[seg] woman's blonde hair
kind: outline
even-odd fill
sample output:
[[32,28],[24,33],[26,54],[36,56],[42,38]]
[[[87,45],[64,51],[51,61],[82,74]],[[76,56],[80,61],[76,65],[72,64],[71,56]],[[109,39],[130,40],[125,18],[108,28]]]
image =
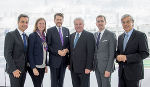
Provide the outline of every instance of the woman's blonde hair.
[[43,32],[47,33],[46,32],[46,20],[43,18],[38,18],[35,23],[34,29],[33,32],[36,32],[37,28],[38,29],[37,25],[39,21],[44,20],[45,22],[45,28]]

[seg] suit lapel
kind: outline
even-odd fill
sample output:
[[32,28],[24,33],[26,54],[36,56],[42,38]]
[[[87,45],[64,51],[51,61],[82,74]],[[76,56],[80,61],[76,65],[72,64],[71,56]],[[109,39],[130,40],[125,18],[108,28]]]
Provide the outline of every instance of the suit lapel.
[[71,38],[71,39],[72,46],[70,47],[74,48],[74,41],[76,32],[75,34],[74,32]]
[[123,53],[123,44],[124,38],[124,34],[122,34],[120,38],[120,48],[122,49],[120,49]]
[[[76,44],[75,49],[82,40],[84,36],[85,31],[83,30]],[[74,38],[75,40],[75,35]],[[73,44],[73,46],[74,46],[74,45]]]
[[107,30],[105,30],[100,40],[99,47],[100,45],[101,44],[103,40],[105,40],[106,35],[107,37]]
[[96,45],[98,36],[98,32],[96,32],[95,34],[94,32],[94,37],[96,42],[95,45],[95,50],[97,50],[97,46]]
[[54,34],[55,34],[57,39],[61,45],[62,46],[60,37],[58,29],[57,29],[55,25]]
[[126,51],[128,47],[134,38],[135,36],[135,31],[134,29],[126,45],[125,51]]
[[83,30],[77,42],[76,47],[78,46],[78,45],[82,40],[84,36],[85,31]]
[[66,35],[65,29],[62,27],[63,39],[64,43],[63,44],[65,43],[65,39]]
[[16,28],[15,33],[16,31],[16,35],[18,39],[19,41],[20,39],[20,43],[21,41],[23,48],[24,46],[24,44],[22,39],[18,30]]

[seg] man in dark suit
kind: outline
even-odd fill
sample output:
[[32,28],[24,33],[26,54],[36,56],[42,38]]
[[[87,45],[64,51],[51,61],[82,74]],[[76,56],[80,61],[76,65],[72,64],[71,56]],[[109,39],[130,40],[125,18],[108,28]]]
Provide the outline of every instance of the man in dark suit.
[[68,66],[71,71],[71,74],[73,87],[88,87],[91,85],[89,84],[90,78],[90,73],[93,68],[94,51],[95,47],[95,42],[94,35],[91,33],[84,30],[84,23],[83,19],[79,18],[76,18],[74,21],[74,25],[76,32],[72,34],[71,33],[70,40],[70,66]]
[[6,70],[8,73],[9,74],[11,87],[24,87],[24,84],[26,76],[26,67],[27,63],[26,65],[27,59],[26,60],[27,46],[27,41],[28,37],[26,35],[24,31],[28,28],[29,17],[27,15],[23,14],[21,14],[20,16],[19,14],[18,21],[18,28],[15,30],[11,32],[9,32],[6,34],[4,48],[4,54],[6,61]]
[[64,27],[62,27],[62,25],[64,17],[62,13],[56,13],[54,16],[54,21],[56,25],[57,26],[52,27],[47,30],[47,40],[49,56],[49,62],[51,74],[51,87],[63,87],[63,83],[66,69],[68,62],[68,57],[69,41],[69,29]]
[[143,59],[144,59],[149,56],[149,50],[148,45],[147,38],[145,34],[145,33],[138,31],[133,28],[134,24],[134,19],[128,14],[126,14],[122,16],[121,20],[123,28],[126,31],[118,37],[118,46],[116,55],[117,61],[119,65],[119,87],[139,87],[139,80],[143,79],[144,77],[144,72]]

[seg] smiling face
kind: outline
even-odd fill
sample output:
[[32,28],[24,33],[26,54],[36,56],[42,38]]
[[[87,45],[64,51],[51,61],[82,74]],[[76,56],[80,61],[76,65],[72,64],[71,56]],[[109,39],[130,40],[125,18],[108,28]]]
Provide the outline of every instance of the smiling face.
[[103,31],[101,30],[105,29],[106,22],[104,18],[105,17],[99,17],[97,18],[96,19],[96,26],[98,27],[99,31]]
[[27,17],[21,17],[18,22],[18,26],[19,30],[21,30],[23,33],[28,27],[29,18]]
[[38,28],[40,32],[44,32],[45,28],[46,28],[46,24],[45,20],[40,20],[39,22],[38,20],[37,27]]
[[84,25],[83,20],[80,19],[76,19],[74,22],[74,26],[77,33],[78,32],[79,33],[83,31],[84,27]]
[[63,22],[63,17],[59,16],[56,16],[54,20],[55,23],[57,27],[61,27]]
[[133,29],[134,23],[131,18],[132,17],[126,17],[121,20],[123,28],[126,32],[128,32]]

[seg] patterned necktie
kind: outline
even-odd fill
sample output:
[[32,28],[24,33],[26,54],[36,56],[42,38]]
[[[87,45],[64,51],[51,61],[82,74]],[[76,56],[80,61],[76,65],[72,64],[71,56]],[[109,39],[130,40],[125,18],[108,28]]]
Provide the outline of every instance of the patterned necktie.
[[61,28],[59,28],[59,33],[62,45],[63,46],[64,41],[63,40],[63,36],[61,30]]
[[98,47],[100,38],[100,34],[102,33],[99,32],[97,39],[96,45],[98,49]]
[[27,50],[27,42],[25,33],[22,34],[23,36],[24,47],[25,53]]
[[74,49],[76,45],[79,38],[79,32],[78,34],[77,32],[76,37],[74,40]]
[[126,34],[125,35],[123,45],[123,51],[125,51],[126,45],[128,41],[128,36],[130,35]]

